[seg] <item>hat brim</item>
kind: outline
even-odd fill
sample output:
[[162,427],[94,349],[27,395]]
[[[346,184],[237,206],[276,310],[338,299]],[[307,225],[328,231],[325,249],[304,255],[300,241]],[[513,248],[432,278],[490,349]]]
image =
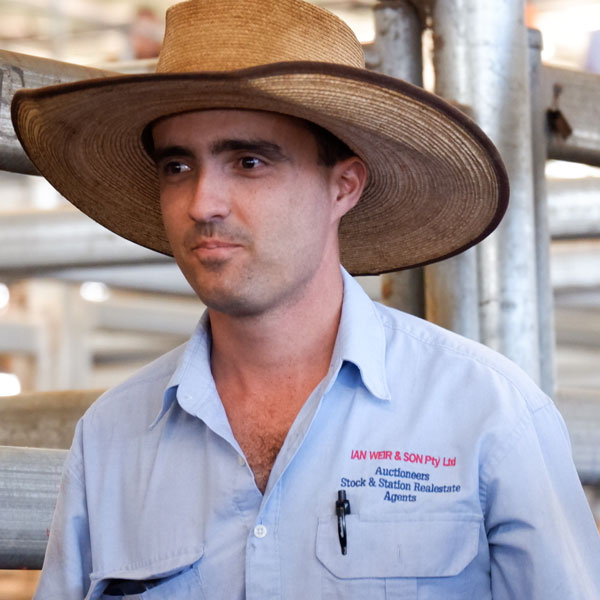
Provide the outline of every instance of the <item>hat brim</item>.
[[360,202],[343,218],[340,228],[341,263],[354,275],[375,274],[431,263],[460,253],[486,237],[499,223],[508,203],[508,180],[502,161],[490,140],[467,116],[438,97],[406,82],[365,70],[333,64],[288,62],[223,73],[196,73],[117,76],[16,92],[11,113],[17,135],[33,163],[58,191],[91,218],[123,237],[164,254],[172,254],[162,223],[156,168],[143,147],[142,136],[147,124],[167,115],[196,110],[223,108],[272,111],[313,121],[339,137],[367,163],[370,177]]

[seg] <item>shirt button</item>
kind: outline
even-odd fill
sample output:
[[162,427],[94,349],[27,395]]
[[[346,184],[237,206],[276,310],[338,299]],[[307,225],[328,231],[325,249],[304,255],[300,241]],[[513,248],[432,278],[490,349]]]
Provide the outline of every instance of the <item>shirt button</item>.
[[238,454],[238,459],[237,457],[238,463],[241,467],[242,467],[246,465],[246,463],[244,459],[241,455]]
[[267,528],[263,525],[257,525],[254,529],[254,533],[255,537],[260,538],[264,538],[267,534]]

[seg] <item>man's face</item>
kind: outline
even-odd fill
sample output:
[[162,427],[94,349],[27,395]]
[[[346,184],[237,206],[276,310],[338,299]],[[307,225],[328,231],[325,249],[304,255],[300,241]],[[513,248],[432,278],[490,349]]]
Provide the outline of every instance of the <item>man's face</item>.
[[161,203],[164,225],[177,263],[201,300],[214,310],[237,316],[257,315],[299,299],[309,283],[333,261],[338,265],[337,226],[341,215],[336,203],[337,188],[332,181],[333,169],[319,165],[315,139],[299,120],[272,113],[230,110],[209,110],[182,114],[162,120],[153,127],[154,156],[159,172]]

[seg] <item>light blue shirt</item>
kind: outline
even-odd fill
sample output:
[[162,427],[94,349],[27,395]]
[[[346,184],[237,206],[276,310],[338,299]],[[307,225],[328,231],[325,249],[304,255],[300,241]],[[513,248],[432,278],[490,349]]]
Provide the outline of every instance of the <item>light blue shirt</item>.
[[[570,445],[564,423],[553,405],[514,364],[485,348],[418,319],[374,303],[344,271],[344,297],[341,321],[329,372],[307,400],[291,428],[274,465],[264,496],[260,493],[226,417],[210,371],[210,335],[206,316],[186,345],[162,357],[118,387],[103,395],[79,422],[66,466],[37,600],[113,599],[116,589],[130,590],[127,597],[148,600],[271,600],[275,599],[414,600],[597,600],[600,596],[600,540],[570,456]],[[335,507],[339,489],[345,491],[351,510],[346,516],[347,554],[342,553]],[[140,580],[149,591],[135,590]]]

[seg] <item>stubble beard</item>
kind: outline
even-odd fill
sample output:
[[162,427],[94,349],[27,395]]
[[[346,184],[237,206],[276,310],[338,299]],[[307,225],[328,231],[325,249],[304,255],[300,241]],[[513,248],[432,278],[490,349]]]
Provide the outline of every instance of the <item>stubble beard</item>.
[[[183,262],[177,261],[184,275],[200,300],[210,309],[230,314],[246,314],[250,309],[243,291],[252,287],[252,279],[239,257],[227,258],[199,258],[192,253],[184,258]],[[199,222],[184,235],[184,248],[192,249],[199,239],[208,240],[212,238],[228,243],[239,245],[244,254],[252,252],[252,240],[250,235],[243,229],[224,222],[209,222]]]
[[298,282],[292,286],[284,277],[281,281],[277,276],[277,268],[269,269],[269,265],[256,263],[234,272],[228,272],[228,264],[219,265],[213,264],[205,272],[206,277],[201,280],[196,281],[194,288],[198,296],[209,309],[236,318],[255,318],[265,315],[271,311],[295,302],[295,295],[301,294],[302,283]]

